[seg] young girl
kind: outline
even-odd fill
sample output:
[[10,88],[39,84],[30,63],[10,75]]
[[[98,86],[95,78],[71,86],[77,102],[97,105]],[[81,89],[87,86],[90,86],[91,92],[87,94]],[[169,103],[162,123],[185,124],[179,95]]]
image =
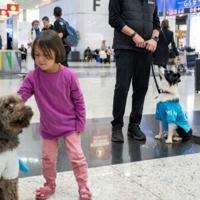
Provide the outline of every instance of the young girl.
[[25,78],[22,85],[19,90],[18,93],[24,102],[34,94],[40,113],[40,132],[42,140],[42,170],[45,181],[44,186],[36,190],[36,200],[43,200],[47,199],[55,192],[56,186],[55,180],[56,178],[56,164],[58,145],[58,139],[63,137],[65,144],[65,148],[72,166],[73,170],[79,189],[80,200],[88,200],[92,199],[92,195],[87,185],[88,173],[87,163],[81,148],[81,134],[84,130],[86,122],[84,100],[75,73],[70,69],[65,67],[60,64],[64,59],[65,55],[65,51],[62,42],[57,33],[51,30],[48,30],[41,33],[34,41],[32,51],[32,56],[35,62],[38,67],[33,71],[30,72]]

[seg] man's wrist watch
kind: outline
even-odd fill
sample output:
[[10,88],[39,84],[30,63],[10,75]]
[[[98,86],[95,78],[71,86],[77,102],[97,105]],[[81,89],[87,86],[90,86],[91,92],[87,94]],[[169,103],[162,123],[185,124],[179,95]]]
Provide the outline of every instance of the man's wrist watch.
[[137,33],[136,32],[135,30],[130,36],[132,38],[134,38]]
[[152,39],[157,42],[159,41],[159,37],[155,36],[150,39]]

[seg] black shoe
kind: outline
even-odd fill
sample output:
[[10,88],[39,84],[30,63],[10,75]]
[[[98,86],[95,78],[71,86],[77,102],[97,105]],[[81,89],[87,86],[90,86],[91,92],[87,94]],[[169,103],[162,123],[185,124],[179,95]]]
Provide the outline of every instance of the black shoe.
[[120,128],[112,127],[112,136],[111,141],[114,142],[123,143],[124,141],[123,133],[122,132],[122,128]]
[[145,135],[141,130],[139,125],[135,124],[136,125],[132,125],[131,128],[128,129],[128,135],[129,137],[139,141],[145,141],[146,140],[146,136]]

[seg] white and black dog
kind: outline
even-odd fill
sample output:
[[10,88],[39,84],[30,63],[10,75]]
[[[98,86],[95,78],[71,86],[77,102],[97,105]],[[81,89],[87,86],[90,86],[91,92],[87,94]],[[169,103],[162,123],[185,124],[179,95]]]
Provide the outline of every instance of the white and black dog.
[[167,136],[166,143],[173,143],[173,141],[186,141],[190,139],[192,135],[192,130],[189,124],[186,114],[183,110],[181,105],[179,101],[178,87],[178,83],[181,81],[180,78],[181,74],[172,69],[170,70],[166,70],[163,68],[159,68],[160,84],[161,82],[160,89],[160,93],[158,97],[158,101],[156,111],[155,118],[160,121],[159,122],[159,131],[158,135],[155,136],[155,139],[159,139],[163,138],[165,130],[167,132],[168,132]]

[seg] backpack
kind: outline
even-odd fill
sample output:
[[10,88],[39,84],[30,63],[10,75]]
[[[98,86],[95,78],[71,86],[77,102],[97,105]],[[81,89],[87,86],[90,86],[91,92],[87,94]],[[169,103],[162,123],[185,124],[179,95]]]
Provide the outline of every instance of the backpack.
[[63,20],[64,24],[64,32],[67,33],[63,35],[66,35],[63,39],[64,42],[71,47],[72,46],[77,46],[78,44],[78,38],[76,30],[71,26],[69,24],[67,21]]

